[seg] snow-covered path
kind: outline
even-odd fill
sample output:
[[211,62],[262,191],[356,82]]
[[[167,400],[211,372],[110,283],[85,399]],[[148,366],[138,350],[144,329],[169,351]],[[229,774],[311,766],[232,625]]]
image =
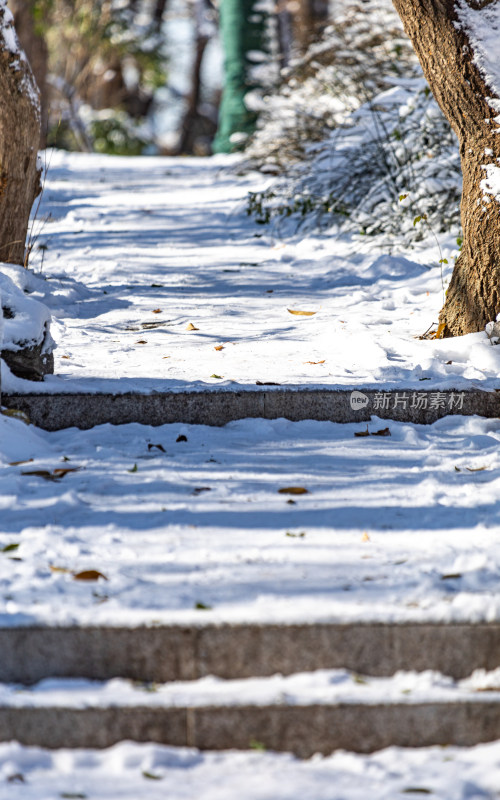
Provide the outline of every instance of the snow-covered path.
[[[279,420],[244,420],[219,428],[170,424],[156,428],[138,425],[101,426],[85,432],[72,429],[49,433],[34,429],[17,420],[0,417],[0,597],[2,626],[36,623],[132,624],[142,622],[373,620],[500,620],[498,574],[500,567],[498,484],[500,480],[500,421],[449,417],[430,426],[390,423],[390,436],[355,437],[367,426]],[[93,569],[105,575],[97,581],[75,581],[74,573]],[[374,433],[388,426],[375,418],[368,428]],[[58,477],[53,470],[78,469]],[[304,493],[287,493],[291,486]]]
[[[227,156],[208,159],[121,158],[56,152],[48,155],[49,170],[37,222],[31,264],[47,281],[31,281],[33,296],[46,300],[55,318],[52,330],[57,343],[56,374],[36,389],[44,391],[160,391],[212,386],[253,389],[257,381],[272,381],[287,385],[393,387],[434,388],[496,387],[500,355],[483,332],[448,341],[422,341],[417,338],[435,323],[443,300],[438,250],[433,239],[418,252],[383,254],[369,237],[351,239],[328,234],[280,239],[279,232],[258,225],[245,214],[247,192],[263,186],[262,176],[238,177]],[[32,386],[9,376],[3,368],[3,390],[28,391]],[[452,243],[443,239],[443,254],[450,255]],[[16,268],[5,268],[16,280]],[[309,317],[289,311],[310,312]]]
[[309,761],[300,761],[289,755],[262,752],[201,753],[195,750],[170,748],[147,744],[122,743],[104,751],[62,751],[55,753],[35,748],[23,748],[13,743],[0,746],[0,787],[3,778],[5,797],[11,800],[54,800],[58,798],[88,798],[94,800],[165,800],[235,800],[342,800],[390,800],[401,797],[413,798],[429,795],[436,800],[473,800],[496,797],[500,780],[500,745],[496,743],[483,745],[467,750],[452,747],[411,750],[392,748],[367,756],[338,752],[329,757],[316,757]]

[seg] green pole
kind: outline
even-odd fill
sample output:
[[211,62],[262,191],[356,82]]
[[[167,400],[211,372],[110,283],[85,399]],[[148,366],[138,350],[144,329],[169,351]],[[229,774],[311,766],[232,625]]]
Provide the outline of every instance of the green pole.
[[[265,17],[263,11],[253,10],[257,0],[221,0],[220,11],[220,32],[224,55],[224,84],[219,116],[218,130],[213,144],[213,151],[217,153],[228,153],[241,148],[243,139],[254,131],[257,118],[257,114],[246,107],[245,97],[249,90],[257,87],[250,74],[252,63],[248,55],[252,51],[264,51]],[[243,137],[235,137],[235,142],[230,139],[235,134],[243,134]]]

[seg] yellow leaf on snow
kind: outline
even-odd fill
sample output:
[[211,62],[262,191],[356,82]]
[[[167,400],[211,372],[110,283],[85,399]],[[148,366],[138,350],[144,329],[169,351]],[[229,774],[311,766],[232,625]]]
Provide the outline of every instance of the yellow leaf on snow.
[[301,310],[291,309],[287,308],[288,312],[293,315],[304,316],[312,316],[316,314],[318,312],[314,311],[305,311]]
[[311,361],[302,362],[305,364],[317,365],[325,363],[326,359],[319,361],[315,362]]
[[278,490],[279,493],[282,494],[301,495],[309,492],[305,487],[292,486],[290,487],[285,487]]
[[367,542],[371,540],[370,539],[369,535],[365,532],[364,532],[361,538],[362,543],[363,542]]
[[200,330],[196,327],[191,323],[189,323],[186,328],[187,331],[195,331]]
[[224,349],[223,345],[218,345],[220,346],[216,346],[213,348],[217,351],[220,351]]

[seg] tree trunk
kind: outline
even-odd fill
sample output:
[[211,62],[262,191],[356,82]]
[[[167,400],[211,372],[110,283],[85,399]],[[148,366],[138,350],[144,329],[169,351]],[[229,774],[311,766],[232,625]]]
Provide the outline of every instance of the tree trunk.
[[37,29],[34,16],[34,8],[37,0],[8,0],[8,5],[14,16],[14,23],[20,43],[28,59],[40,92],[41,100],[41,131],[40,148],[45,149],[48,123],[48,87],[47,83],[48,63],[48,49],[44,37]]
[[37,152],[40,135],[40,120],[39,93],[26,57],[20,49],[13,25],[12,15],[6,6],[6,0],[0,0],[0,218],[0,261],[23,264],[25,257],[25,244],[30,212],[35,198],[40,192],[40,175],[37,165]]
[[485,168],[497,168],[500,164],[500,132],[494,119],[498,112],[493,109],[500,97],[486,82],[474,61],[476,56],[463,19],[464,9],[469,14],[483,14],[500,4],[500,0],[461,0],[460,6],[455,0],[393,0],[407,33],[411,40],[433,94],[458,137],[463,175],[461,211],[463,231],[463,247],[454,269],[445,304],[440,315],[444,336],[460,335],[481,330],[500,313],[500,199],[484,194]]

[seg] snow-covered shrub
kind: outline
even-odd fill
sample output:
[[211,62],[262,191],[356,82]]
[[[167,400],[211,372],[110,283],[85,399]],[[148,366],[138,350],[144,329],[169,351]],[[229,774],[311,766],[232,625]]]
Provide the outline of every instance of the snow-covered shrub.
[[437,232],[455,228],[459,231],[459,205],[461,189],[461,175],[458,149],[455,137],[422,78],[401,81],[358,109],[320,144],[309,146],[306,160],[293,166],[284,177],[278,178],[266,192],[250,195],[248,210],[261,222],[268,222],[274,217],[291,217],[293,226],[324,227],[337,223],[364,234],[383,234],[389,243],[392,237],[409,244],[423,235],[422,225],[415,223],[416,217]]
[[246,151],[250,165],[277,175],[304,157],[309,143],[323,140],[331,130],[342,124],[350,113],[390,84],[390,78],[415,75],[418,69],[416,58],[390,0],[338,0],[334,13],[334,23],[324,33],[321,41],[311,46],[307,54],[284,72],[279,90],[265,97],[260,108],[259,127]]

